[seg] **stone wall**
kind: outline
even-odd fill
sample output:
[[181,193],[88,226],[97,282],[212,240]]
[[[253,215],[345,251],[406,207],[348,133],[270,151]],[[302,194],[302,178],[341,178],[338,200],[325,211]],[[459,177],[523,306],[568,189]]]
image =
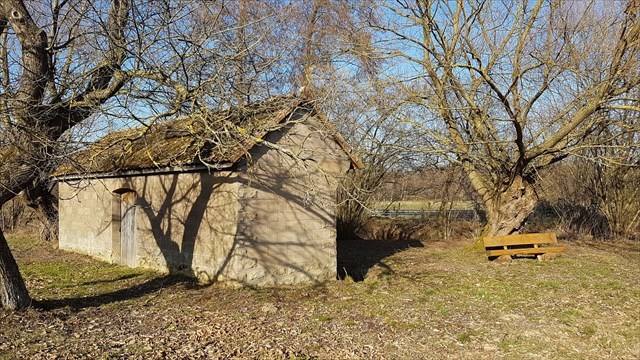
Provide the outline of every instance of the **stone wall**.
[[236,174],[228,172],[218,172],[211,174],[199,172],[163,175],[133,178],[130,187],[138,192],[138,198],[136,202],[138,208],[137,219],[137,266],[172,272],[178,272],[196,276],[205,282],[213,281],[224,268],[233,250],[237,219],[237,194],[239,185]]

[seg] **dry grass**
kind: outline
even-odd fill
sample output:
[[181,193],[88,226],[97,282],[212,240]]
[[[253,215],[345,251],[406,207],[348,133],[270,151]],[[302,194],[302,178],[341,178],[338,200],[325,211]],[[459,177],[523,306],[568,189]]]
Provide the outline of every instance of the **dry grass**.
[[[431,200],[433,201],[425,200],[404,200],[402,201],[379,201],[374,203],[372,207],[377,210],[406,211],[436,211],[440,209],[442,205],[442,201]],[[475,210],[475,205],[473,201],[466,201],[458,200],[446,205],[446,210]]]
[[484,255],[464,250],[464,242],[353,242],[341,247],[341,264],[360,269],[365,281],[356,282],[349,278],[314,287],[285,289],[233,290],[214,286],[201,288],[185,279],[167,278],[155,273],[109,265],[78,255],[53,250],[24,238],[10,240],[33,295],[46,310],[32,309],[23,313],[0,312],[0,357],[9,358],[219,358],[289,358],[294,359],[379,358],[441,358],[492,359],[496,358],[635,359],[640,357],[640,248],[637,243],[567,243],[567,253],[557,260],[546,262],[525,259],[502,265],[487,262]]

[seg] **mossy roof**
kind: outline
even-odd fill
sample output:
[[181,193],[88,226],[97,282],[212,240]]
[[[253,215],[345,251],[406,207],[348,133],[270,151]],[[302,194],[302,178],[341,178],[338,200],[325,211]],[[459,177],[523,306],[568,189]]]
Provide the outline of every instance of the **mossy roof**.
[[[156,122],[150,125],[112,132],[98,141],[90,145],[76,156],[70,158],[55,170],[53,176],[84,174],[120,173],[126,171],[183,167],[195,165],[206,165],[213,168],[229,166],[236,163],[268,133],[279,130],[292,116],[298,110],[316,113],[311,102],[305,96],[288,95],[276,97],[240,108],[211,113],[195,113],[189,116]],[[334,134],[335,139],[351,159],[355,167],[360,168],[362,164],[352,153],[345,141],[325,117],[321,115],[319,117]]]

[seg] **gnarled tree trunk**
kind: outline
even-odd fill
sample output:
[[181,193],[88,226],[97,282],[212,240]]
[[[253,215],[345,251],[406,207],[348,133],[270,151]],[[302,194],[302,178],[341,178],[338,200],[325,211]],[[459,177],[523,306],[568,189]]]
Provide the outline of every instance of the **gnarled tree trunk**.
[[2,230],[0,230],[0,303],[3,308],[15,310],[19,310],[27,308],[31,303],[31,299],[25,285],[14,257],[13,257]]
[[[11,64],[19,76],[19,81],[5,81],[5,90],[15,82],[15,89],[3,103],[3,111],[7,110],[3,117],[5,142],[0,150],[0,206],[24,190],[29,189],[39,179],[46,178],[54,163],[53,151],[62,134],[93,114],[99,106],[117,94],[129,78],[121,73],[121,66],[128,56],[126,32],[131,1],[121,0],[112,0],[107,21],[104,25],[104,38],[107,42],[105,51],[93,69],[86,73],[86,84],[75,82],[61,83],[59,89],[53,81],[56,72],[54,59],[56,44],[50,43],[46,31],[35,22],[23,0],[2,0],[0,4],[0,35],[9,34],[10,27],[19,45],[9,56],[22,59]],[[0,298],[2,307],[19,310],[30,305],[30,299],[19,270],[2,233],[0,233]],[[47,21],[57,23],[61,3],[53,8],[55,17]],[[42,203],[36,206],[45,206],[49,212],[53,209],[52,203]],[[14,71],[4,65],[4,78]],[[72,39],[59,49],[70,46]],[[3,50],[7,50],[5,41]]]
[[[21,190],[26,188],[36,180],[38,176],[38,167],[43,164],[29,157],[30,151],[18,152],[16,148],[10,147],[6,147],[0,150],[0,186],[0,206],[5,203],[14,198]],[[14,258],[3,234],[0,229],[0,304],[3,308],[12,309],[23,309],[29,306],[31,301],[27,290]]]
[[534,210],[538,200],[538,197],[533,188],[533,185],[521,177],[517,177],[512,183],[492,195],[485,203],[487,214],[487,223],[483,231],[483,236],[500,236],[518,233]]
[[25,191],[23,197],[27,205],[32,208],[35,212],[42,225],[41,236],[41,240],[47,242],[53,242],[57,243],[58,233],[58,219],[57,198],[52,192],[53,184],[48,181],[37,181],[34,185]]

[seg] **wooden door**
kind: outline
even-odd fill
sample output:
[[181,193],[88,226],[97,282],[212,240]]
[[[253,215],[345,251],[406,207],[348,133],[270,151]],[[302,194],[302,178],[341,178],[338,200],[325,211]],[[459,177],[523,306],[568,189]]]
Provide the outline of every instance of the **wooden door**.
[[120,211],[121,215],[120,232],[121,261],[125,266],[136,267],[136,221],[135,192],[126,192],[121,195],[121,207]]

